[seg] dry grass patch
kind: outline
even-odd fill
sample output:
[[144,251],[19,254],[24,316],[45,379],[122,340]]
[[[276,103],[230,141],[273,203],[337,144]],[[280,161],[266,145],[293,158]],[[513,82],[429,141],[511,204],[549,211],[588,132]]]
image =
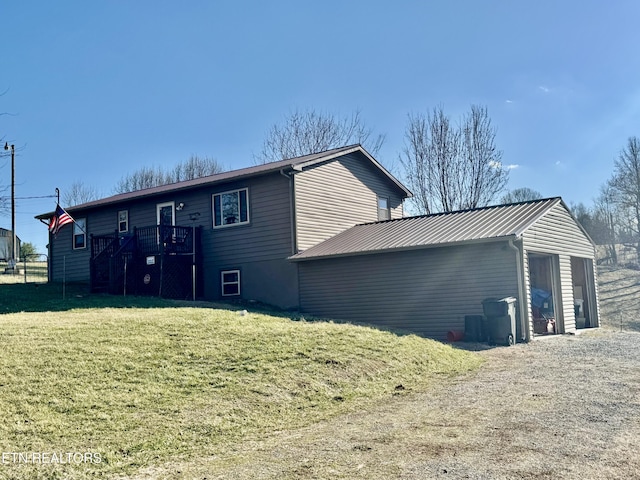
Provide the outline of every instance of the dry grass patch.
[[6,271],[8,265],[7,262],[0,262],[0,285],[10,284],[39,283],[47,283],[48,279],[48,267],[47,262],[18,262],[17,269],[16,271]]
[[0,336],[4,350],[0,362],[0,408],[4,413],[0,428],[3,452],[92,452],[100,454],[101,463],[26,465],[11,463],[0,465],[0,478],[92,478],[96,476],[129,475],[174,462],[182,463],[218,455],[228,455],[239,443],[310,425],[382,399],[426,389],[435,376],[449,376],[472,370],[480,364],[479,356],[412,335],[402,336],[370,328],[326,322],[299,322],[283,317],[254,313],[242,316],[232,310],[165,306],[157,308],[86,308],[57,312],[14,313],[0,316]]
[[599,268],[598,277],[599,294],[602,322],[603,326],[623,330],[629,330],[640,331],[640,319],[638,315],[640,308],[640,271],[623,268],[604,266]]

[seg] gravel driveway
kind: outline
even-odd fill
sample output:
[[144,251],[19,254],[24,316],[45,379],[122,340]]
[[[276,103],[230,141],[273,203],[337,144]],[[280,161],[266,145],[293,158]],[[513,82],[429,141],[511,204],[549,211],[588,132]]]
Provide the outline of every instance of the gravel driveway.
[[467,479],[530,479],[640,478],[640,333],[603,328],[577,336],[556,337],[510,347],[499,347],[479,352],[489,360],[477,373],[442,382],[429,393],[411,393],[409,384],[405,393],[375,407],[292,433],[274,434],[270,439],[244,444],[234,457],[213,459],[206,472],[189,472],[188,466],[183,472],[188,478],[200,473],[202,478],[266,478]]

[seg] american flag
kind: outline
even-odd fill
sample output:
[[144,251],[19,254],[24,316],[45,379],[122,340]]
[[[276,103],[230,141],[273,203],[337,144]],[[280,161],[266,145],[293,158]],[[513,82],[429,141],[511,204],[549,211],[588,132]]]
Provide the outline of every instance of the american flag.
[[53,235],[57,235],[58,231],[65,225],[69,223],[73,223],[74,219],[58,204],[54,214],[51,218],[49,224],[49,232],[53,234]]

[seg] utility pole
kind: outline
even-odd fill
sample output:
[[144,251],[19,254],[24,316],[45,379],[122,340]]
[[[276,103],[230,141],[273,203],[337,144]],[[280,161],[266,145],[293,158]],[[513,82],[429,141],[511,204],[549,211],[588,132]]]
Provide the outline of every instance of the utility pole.
[[[12,273],[15,273],[17,264],[16,259],[16,245],[17,247],[16,238],[15,213],[15,149],[13,144],[10,145],[11,153],[11,222],[12,238],[11,261],[11,267],[13,271]],[[9,151],[9,147],[8,143],[5,143],[4,149]]]

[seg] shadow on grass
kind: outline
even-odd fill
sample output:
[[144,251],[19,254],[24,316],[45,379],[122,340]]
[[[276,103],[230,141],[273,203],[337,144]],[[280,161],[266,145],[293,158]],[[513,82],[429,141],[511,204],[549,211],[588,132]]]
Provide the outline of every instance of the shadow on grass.
[[[0,315],[5,314],[25,312],[52,312],[85,309],[108,308],[171,308],[186,307],[211,308],[235,311],[247,310],[253,313],[260,313],[289,319],[293,321],[328,322],[358,325],[388,332],[398,336],[415,335],[428,338],[418,332],[397,328],[391,328],[375,324],[355,322],[316,317],[310,315],[284,310],[258,302],[240,300],[227,303],[222,303],[202,301],[174,300],[148,296],[126,296],[91,293],[88,286],[83,284],[68,284],[64,287],[58,283],[46,284],[8,284],[0,285]],[[454,348],[471,351],[487,350],[500,346],[476,342],[446,342]]]
[[233,310],[239,310],[238,306],[206,302],[195,302],[164,299],[155,297],[135,296],[122,296],[90,293],[88,285],[78,284],[68,284],[63,288],[62,284],[54,283],[46,284],[10,284],[0,285],[0,314],[24,312],[66,311],[76,309],[115,308],[165,308],[195,306]]

